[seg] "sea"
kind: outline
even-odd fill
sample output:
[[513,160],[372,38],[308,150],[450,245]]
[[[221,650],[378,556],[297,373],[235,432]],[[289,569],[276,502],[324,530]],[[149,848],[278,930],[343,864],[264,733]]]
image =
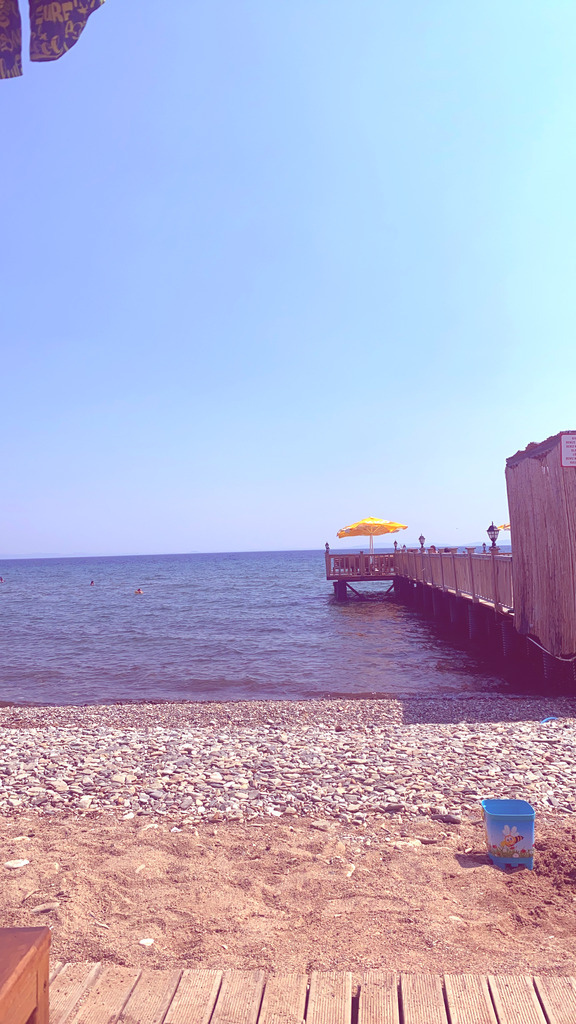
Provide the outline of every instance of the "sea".
[[373,697],[418,698],[519,692],[517,683],[470,646],[440,631],[438,624],[392,598],[382,583],[360,585],[369,600],[337,604],[325,575],[323,550],[111,557],[5,559],[0,562],[0,704],[105,704],[128,701],[211,701]]

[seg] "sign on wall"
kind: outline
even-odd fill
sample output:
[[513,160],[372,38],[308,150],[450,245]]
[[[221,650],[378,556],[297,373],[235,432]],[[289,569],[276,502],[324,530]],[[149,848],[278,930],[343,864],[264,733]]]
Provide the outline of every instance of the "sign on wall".
[[563,433],[561,436],[561,467],[576,467],[576,432],[572,432],[570,433]]

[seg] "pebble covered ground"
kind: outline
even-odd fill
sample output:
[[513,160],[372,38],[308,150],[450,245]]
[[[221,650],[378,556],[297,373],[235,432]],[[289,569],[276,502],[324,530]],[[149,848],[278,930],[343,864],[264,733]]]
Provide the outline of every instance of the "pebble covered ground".
[[[136,815],[165,815],[185,823],[297,816],[361,824],[371,815],[429,816],[450,824],[479,817],[479,801],[486,797],[519,797],[529,800],[537,810],[560,814],[576,814],[576,709],[573,702],[480,697],[461,701],[339,700],[210,704],[161,704],[76,707],[0,707],[0,814],[16,814],[33,808],[40,814],[103,812],[128,821]],[[558,715],[556,721],[540,722],[549,715]]]

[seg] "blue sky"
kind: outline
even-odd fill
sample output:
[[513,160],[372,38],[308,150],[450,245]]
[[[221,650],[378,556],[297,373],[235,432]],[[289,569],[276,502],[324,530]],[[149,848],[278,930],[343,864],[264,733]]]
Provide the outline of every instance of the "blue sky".
[[576,360],[575,222],[576,128],[575,6],[573,2],[510,0],[507,4],[380,0],[222,0],[209,4],[175,0],[161,13],[157,2],[109,0],[91,19],[77,46],[55,64],[26,65],[23,78],[0,83],[4,151],[1,171],[4,218],[0,319],[3,425],[0,554],[108,554],[322,547],[345,524],[371,514],[408,523],[403,540],[456,543],[482,539],[489,522],[507,519],[504,459],[528,443],[576,426],[574,395]]

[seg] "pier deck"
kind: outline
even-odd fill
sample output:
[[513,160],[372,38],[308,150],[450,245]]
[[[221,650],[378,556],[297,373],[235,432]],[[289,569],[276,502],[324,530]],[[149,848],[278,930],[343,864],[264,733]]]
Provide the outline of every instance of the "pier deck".
[[377,971],[354,974],[347,972],[326,972],[269,974],[261,970],[153,970],[85,963],[53,965],[50,990],[50,1024],[233,1024],[472,1024],[576,1024],[576,978],[566,977],[397,974]]

